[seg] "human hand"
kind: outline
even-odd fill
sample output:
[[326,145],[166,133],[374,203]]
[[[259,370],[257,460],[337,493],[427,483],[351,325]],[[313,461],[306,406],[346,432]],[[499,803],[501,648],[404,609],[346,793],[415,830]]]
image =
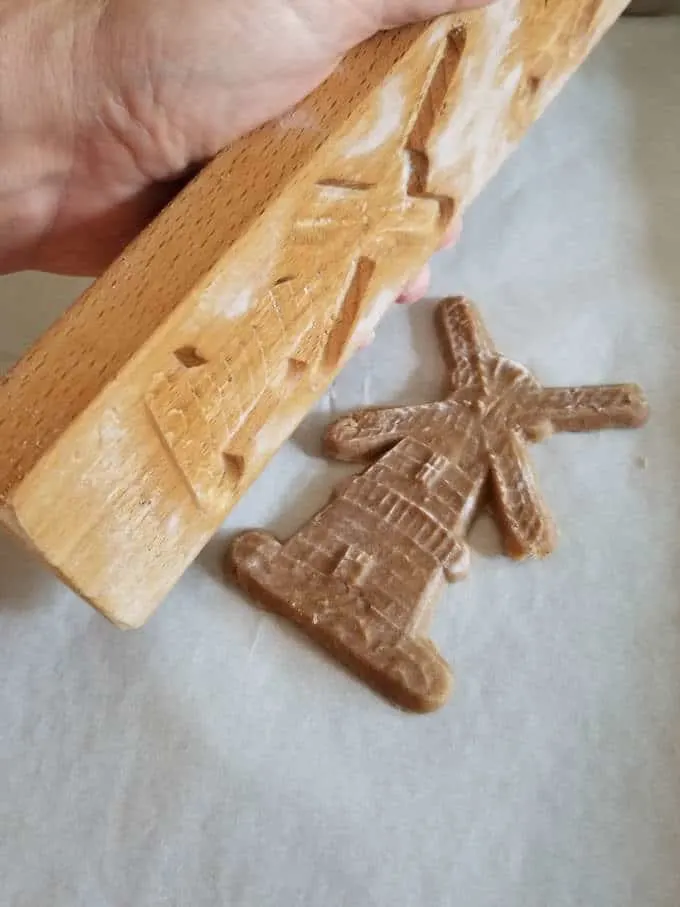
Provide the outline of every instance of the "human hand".
[[[31,268],[79,275],[100,273],[172,197],[194,170],[232,141],[289,109],[321,83],[350,48],[379,30],[484,2],[480,0],[194,0],[53,0],[48,4],[26,0],[0,0],[0,34],[16,32],[27,60],[9,69],[0,43],[0,82],[10,87],[9,98],[0,98],[0,124],[16,122],[5,172],[21,171],[15,191],[0,188],[0,205],[15,211],[8,224],[0,211],[0,270]],[[411,300],[427,291],[426,274],[405,288],[402,299]],[[33,138],[30,152],[22,156],[21,135]],[[43,56],[32,59],[39,48]]]

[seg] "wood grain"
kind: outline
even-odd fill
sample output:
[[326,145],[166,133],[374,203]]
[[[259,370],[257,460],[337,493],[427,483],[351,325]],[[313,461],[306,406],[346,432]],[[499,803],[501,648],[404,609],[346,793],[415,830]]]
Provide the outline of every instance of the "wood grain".
[[238,142],[219,155],[38,342],[0,384],[0,520],[31,547],[73,588],[120,626],[140,627],[188,566],[230,510],[373,327],[400,288],[432,254],[455,213],[468,205],[625,5],[615,0],[503,0],[488,10],[382,34],[351,52],[331,78],[293,112]]

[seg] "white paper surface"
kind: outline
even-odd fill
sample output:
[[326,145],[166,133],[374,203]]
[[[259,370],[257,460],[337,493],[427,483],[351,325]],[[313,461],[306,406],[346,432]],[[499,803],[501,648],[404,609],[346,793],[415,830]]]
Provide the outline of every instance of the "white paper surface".
[[[470,213],[460,248],[436,260],[433,295],[464,292],[479,302],[500,349],[534,369],[546,383],[640,381],[649,394],[654,418],[641,432],[557,437],[533,451],[541,482],[562,534],[559,551],[545,563],[516,565],[498,556],[495,535],[488,523],[475,529],[471,579],[448,590],[438,609],[432,633],[457,672],[457,693],[445,709],[426,718],[401,715],[365,689],[284,624],[261,613],[221,582],[219,563],[228,533],[247,525],[291,532],[315,511],[345,468],[314,458],[320,431],[332,414],[363,404],[431,400],[442,389],[443,369],[434,339],[429,303],[388,316],[372,349],[359,356],[233,514],[227,525],[144,630],[122,635],[79,601],[9,540],[0,538],[0,904],[15,907],[140,907],[148,905],[303,907],[676,907],[680,902],[680,455],[680,20],[628,21],[617,26]],[[6,362],[14,358],[76,292],[72,283],[29,275],[0,282],[0,351]]]

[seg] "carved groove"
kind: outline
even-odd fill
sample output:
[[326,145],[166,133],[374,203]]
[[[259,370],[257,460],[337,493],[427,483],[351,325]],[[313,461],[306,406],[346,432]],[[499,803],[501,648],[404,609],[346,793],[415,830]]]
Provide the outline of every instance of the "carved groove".
[[453,31],[447,36],[446,47],[428,88],[413,129],[407,143],[407,148],[425,153],[430,136],[441,112],[464,50],[467,36],[465,30],[460,28]]
[[410,178],[408,186],[408,194],[413,197],[434,200],[440,207],[440,224],[445,227],[450,223],[456,212],[456,201],[451,197],[428,192],[427,190],[429,179],[429,161],[427,156],[424,152],[408,148],[407,152],[410,160]]
[[445,227],[452,221],[456,211],[456,201],[451,197],[429,193],[430,162],[426,151],[431,134],[441,113],[454,78],[465,46],[467,35],[464,29],[458,28],[448,34],[444,52],[427,91],[412,131],[406,143],[406,150],[410,160],[410,174],[408,193],[413,197],[432,199],[438,203],[440,211],[440,226]]
[[224,475],[223,480],[228,483],[234,485],[238,485],[244,474],[246,465],[244,456],[227,452],[223,452],[224,470]]
[[407,153],[409,157],[410,167],[410,175],[408,187],[408,193],[413,196],[417,196],[421,197],[427,192],[429,175],[429,161],[427,155],[422,151],[412,148],[407,148]]
[[286,390],[290,391],[297,385],[304,376],[308,369],[308,365],[305,361],[293,358],[289,358],[288,362],[284,382]]
[[150,420],[150,424],[161,446],[165,451],[172,466],[191,495],[197,508],[204,509],[204,504],[200,489],[195,481],[192,468],[177,449],[177,438],[173,432],[169,431],[167,423],[167,415],[168,407],[165,401],[171,391],[165,375],[164,380],[160,381],[156,388],[146,397],[146,407]]
[[324,352],[323,362],[324,368],[333,369],[339,364],[356,327],[357,321],[367,289],[376,266],[372,260],[364,257],[359,259],[335,324],[329,335]]
[[196,368],[201,366],[207,364],[207,360],[199,353],[195,347],[191,346],[185,346],[174,351],[174,356],[177,358],[184,368],[189,369]]
[[318,182],[317,186],[324,188],[339,189],[344,190],[361,192],[368,191],[374,188],[374,184],[367,182],[349,180],[335,179],[325,179]]
[[541,76],[535,75],[530,75],[527,79],[527,86],[530,94],[535,95],[539,90],[541,86],[543,80]]

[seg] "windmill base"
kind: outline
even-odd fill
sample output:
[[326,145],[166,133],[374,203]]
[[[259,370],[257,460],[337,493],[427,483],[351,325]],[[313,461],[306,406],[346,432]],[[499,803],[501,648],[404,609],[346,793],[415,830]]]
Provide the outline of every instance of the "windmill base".
[[282,615],[295,623],[315,642],[379,693],[406,710],[422,712],[433,711],[448,699],[452,683],[451,670],[429,639],[412,637],[395,627],[380,613],[368,592],[325,574],[288,556],[280,542],[271,535],[261,532],[249,532],[239,536],[230,547],[226,565],[227,571],[249,595],[269,611]]

